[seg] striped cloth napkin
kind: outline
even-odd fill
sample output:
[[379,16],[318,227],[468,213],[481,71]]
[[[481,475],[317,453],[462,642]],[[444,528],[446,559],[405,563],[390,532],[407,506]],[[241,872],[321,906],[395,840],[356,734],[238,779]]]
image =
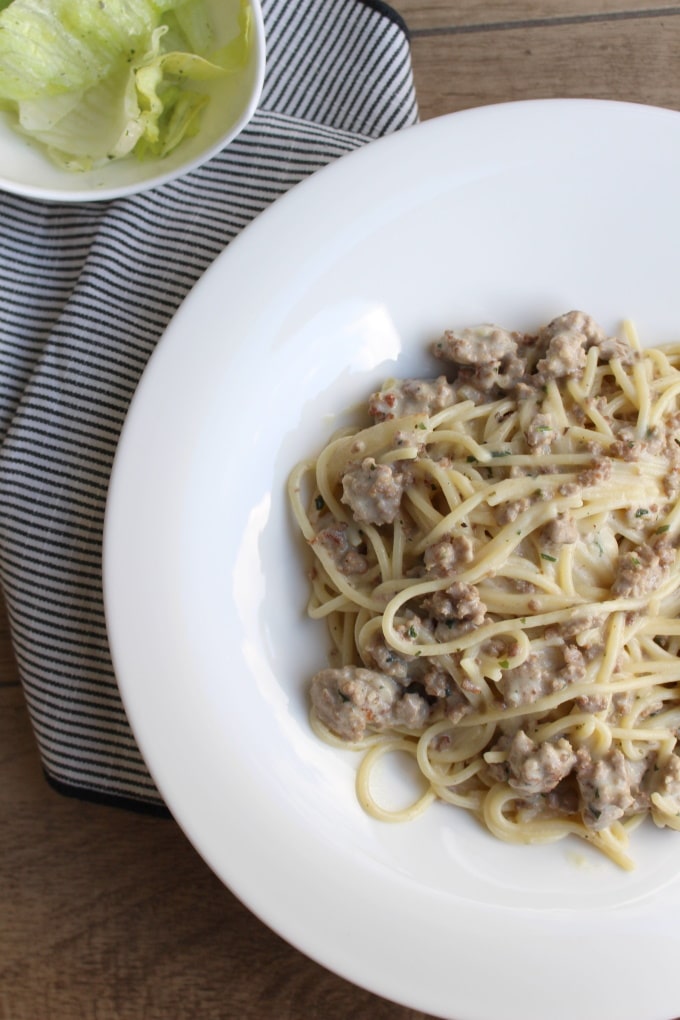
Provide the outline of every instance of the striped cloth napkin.
[[0,195],[0,573],[20,674],[46,777],[62,793],[158,812],[165,810],[130,731],[111,666],[102,605],[101,544],[109,475],[121,427],[141,373],[171,317],[198,278],[238,232],[276,198],[317,169],[377,137],[417,121],[407,30],[396,12],[378,0],[263,0],[268,59],[265,89],[256,116],[241,136],[202,168],[155,190],[113,201],[78,205],[43,203],[9,195]]

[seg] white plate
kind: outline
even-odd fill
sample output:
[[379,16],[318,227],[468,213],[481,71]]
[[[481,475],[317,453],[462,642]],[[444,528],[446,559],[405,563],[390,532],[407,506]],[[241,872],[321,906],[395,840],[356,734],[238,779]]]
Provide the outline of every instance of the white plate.
[[632,316],[645,342],[661,343],[680,336],[680,114],[640,106],[564,100],[512,104],[458,113],[381,140],[317,173],[256,219],[208,271],[178,313],[152,358],[130,410],[113,471],[105,534],[105,597],[115,668],[134,731],[156,781],[175,817],[212,869],[264,921],[302,951],[353,982],[410,1007],[457,1020],[596,1020],[663,1020],[680,1013],[680,835],[646,826],[632,837],[638,869],[630,875],[571,840],[539,848],[510,847],[497,842],[457,809],[441,804],[410,825],[394,826],[370,820],[360,809],[353,792],[354,755],[320,745],[308,727],[305,690],[310,675],[325,662],[325,628],[304,618],[306,586],[284,494],[286,474],[298,458],[315,450],[337,423],[332,416],[364,396],[386,376],[421,373],[429,367],[424,345],[444,328],[491,320],[528,330],[569,309],[582,307],[609,329]]
[[[8,112],[0,110],[0,189],[27,197],[49,201],[76,202],[105,200],[132,194],[158,186],[191,171],[218,153],[243,130],[254,114],[262,91],[266,62],[264,25],[259,0],[251,0],[253,42],[247,63],[236,72],[202,84],[210,99],[203,112],[200,129],[194,137],[186,139],[167,156],[140,161],[133,156],[112,162],[95,170],[80,172],[63,170],[51,162],[42,146],[17,131]],[[217,44],[222,45],[234,36],[238,28],[239,0],[209,0],[208,4],[215,27]]]

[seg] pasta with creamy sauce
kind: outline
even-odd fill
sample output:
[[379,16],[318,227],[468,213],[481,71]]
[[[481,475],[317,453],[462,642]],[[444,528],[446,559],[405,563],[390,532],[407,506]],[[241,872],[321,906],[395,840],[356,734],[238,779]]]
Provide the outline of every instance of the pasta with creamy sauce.
[[[513,843],[541,843],[575,833],[629,869],[628,832],[648,815],[660,826],[680,829],[680,755],[676,748],[680,723],[680,344],[642,350],[631,325],[618,336],[608,336],[587,314],[571,311],[530,335],[491,326],[446,332],[431,348],[447,370],[433,379],[388,380],[370,399],[366,424],[335,436],[318,456],[295,467],[288,484],[292,510],[313,557],[309,614],[326,621],[333,645],[330,663],[311,679],[312,724],[323,739],[364,751],[356,782],[359,800],[372,815],[389,820],[408,820],[437,798],[471,811],[496,837]],[[405,810],[393,811],[375,802],[370,775],[379,757],[394,750],[414,756],[425,782],[424,794]]]

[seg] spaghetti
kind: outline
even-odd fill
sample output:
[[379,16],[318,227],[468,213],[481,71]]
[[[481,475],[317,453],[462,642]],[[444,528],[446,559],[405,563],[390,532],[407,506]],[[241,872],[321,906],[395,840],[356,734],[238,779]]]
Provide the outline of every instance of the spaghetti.
[[[311,680],[312,725],[324,740],[364,751],[357,775],[357,793],[367,811],[384,820],[407,821],[437,798],[469,810],[498,838],[515,843],[543,843],[576,833],[627,869],[629,831],[648,815],[659,826],[680,829],[680,757],[676,747],[680,723],[680,498],[680,345],[642,350],[632,327],[611,338],[586,314],[572,311],[530,335],[487,326],[444,334],[431,348],[447,371],[433,379],[390,380],[370,398],[366,424],[335,436],[316,458],[299,464],[289,477],[292,510],[313,556],[309,615],[326,621],[332,640],[331,662]],[[391,810],[373,797],[371,778],[377,760],[392,750],[413,755],[424,781],[424,793],[405,810]]]

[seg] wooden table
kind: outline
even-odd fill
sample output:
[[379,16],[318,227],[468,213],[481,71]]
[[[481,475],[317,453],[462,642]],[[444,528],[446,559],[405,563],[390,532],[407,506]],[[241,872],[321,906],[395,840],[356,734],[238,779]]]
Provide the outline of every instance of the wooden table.
[[[4,610],[0,611],[0,1020],[262,1020],[270,1017],[276,1020],[416,1019],[424,1014],[388,1003],[335,977],[288,946],[245,909],[210,872],[174,823],[60,797],[44,782],[19,683]],[[465,108],[507,100],[560,96],[609,98],[680,108],[680,5],[660,0],[643,7],[641,0],[397,0],[393,4],[409,24],[422,119]]]

